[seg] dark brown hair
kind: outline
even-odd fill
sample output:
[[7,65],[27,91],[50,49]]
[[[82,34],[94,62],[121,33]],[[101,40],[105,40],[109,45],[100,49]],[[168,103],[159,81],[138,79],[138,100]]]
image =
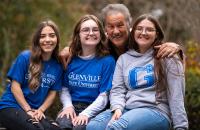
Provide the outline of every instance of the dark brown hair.
[[[131,49],[138,50],[139,48],[137,43],[134,38],[135,32],[135,30],[138,24],[142,21],[146,19],[153,23],[155,27],[156,31],[156,35],[157,35],[155,40],[153,44],[152,43],[152,47],[163,44],[164,35],[163,30],[161,26],[157,20],[152,15],[148,14],[144,14],[140,16],[139,16],[134,23],[132,28],[131,35],[131,39],[129,43],[128,44],[128,48]],[[154,50],[153,56],[154,58],[154,70],[155,78],[157,82],[158,83],[156,86],[156,90],[157,94],[162,91],[166,89],[165,86],[166,85],[158,85],[158,84],[162,84],[166,81],[163,79],[166,79],[161,62],[161,59],[159,59],[155,56],[157,55],[157,50]],[[158,87],[159,86],[159,89]]]
[[72,55],[73,56],[77,56],[81,54],[82,53],[82,49],[81,44],[79,33],[80,33],[81,25],[84,22],[88,20],[93,20],[96,24],[97,22],[98,27],[100,31],[100,38],[101,38],[99,43],[97,44],[96,49],[96,56],[100,57],[103,56],[108,55],[109,53],[109,52],[105,45],[106,45],[107,39],[105,34],[104,29],[101,22],[96,16],[92,15],[83,15],[85,16],[81,17],[79,21],[77,22],[73,32],[72,40],[70,44],[70,48],[69,48]]

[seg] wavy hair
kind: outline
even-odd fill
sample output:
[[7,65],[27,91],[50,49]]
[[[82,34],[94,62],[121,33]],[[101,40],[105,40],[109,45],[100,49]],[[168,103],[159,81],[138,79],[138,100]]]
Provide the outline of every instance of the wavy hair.
[[29,88],[34,91],[39,87],[40,83],[40,79],[42,68],[42,50],[40,46],[40,36],[43,28],[47,26],[51,27],[54,31],[57,38],[57,44],[54,50],[53,49],[52,57],[58,60],[59,46],[60,38],[59,31],[57,26],[54,22],[50,20],[45,20],[47,21],[42,21],[38,26],[34,34],[33,34],[31,47],[30,48],[31,53],[29,69]]

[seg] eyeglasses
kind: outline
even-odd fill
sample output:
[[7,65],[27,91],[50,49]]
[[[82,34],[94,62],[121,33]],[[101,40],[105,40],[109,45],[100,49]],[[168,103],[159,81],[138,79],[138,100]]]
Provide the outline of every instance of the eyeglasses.
[[150,34],[156,31],[156,29],[151,27],[143,27],[139,26],[137,27],[136,27],[135,31],[139,33],[143,33],[141,32],[145,31],[145,33]]
[[100,31],[98,27],[92,27],[94,28],[85,27],[87,28],[83,28],[80,30],[80,34],[81,33],[85,35],[88,35],[90,32],[91,30],[93,34],[98,34]]

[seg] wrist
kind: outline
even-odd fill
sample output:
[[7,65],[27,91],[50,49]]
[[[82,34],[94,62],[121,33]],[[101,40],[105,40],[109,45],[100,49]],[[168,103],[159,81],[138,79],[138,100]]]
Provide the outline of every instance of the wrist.
[[74,106],[73,105],[70,105],[68,106],[63,107],[62,111],[63,110],[71,108],[74,109]]
[[80,113],[79,114],[79,115],[86,116],[88,119],[90,117],[89,114],[85,113],[86,112],[82,112]]
[[28,109],[27,111],[26,109],[26,113],[30,112],[31,111],[32,113],[33,110],[32,109]]
[[181,127],[174,129],[176,130],[188,130],[185,128],[179,128]]
[[37,109],[43,113],[46,111],[42,108]]
[[121,108],[117,107],[110,110],[114,113],[116,111],[121,111],[122,113],[123,109],[124,108]]
[[27,106],[22,107],[25,112],[32,111],[32,109],[29,105],[25,105]]

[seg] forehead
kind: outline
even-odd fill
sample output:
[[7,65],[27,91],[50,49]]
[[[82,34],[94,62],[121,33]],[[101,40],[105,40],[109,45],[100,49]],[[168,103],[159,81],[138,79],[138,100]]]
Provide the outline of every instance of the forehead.
[[85,21],[81,24],[81,28],[90,27],[98,27],[97,23],[93,20],[91,19]]
[[155,27],[154,23],[147,19],[143,19],[145,20],[140,21],[137,26],[150,27]]
[[125,17],[122,13],[118,12],[111,12],[106,16],[105,21],[106,24],[111,24],[124,23],[126,22]]
[[48,26],[46,26],[42,29],[41,34],[48,33],[55,33],[55,32],[52,27]]

